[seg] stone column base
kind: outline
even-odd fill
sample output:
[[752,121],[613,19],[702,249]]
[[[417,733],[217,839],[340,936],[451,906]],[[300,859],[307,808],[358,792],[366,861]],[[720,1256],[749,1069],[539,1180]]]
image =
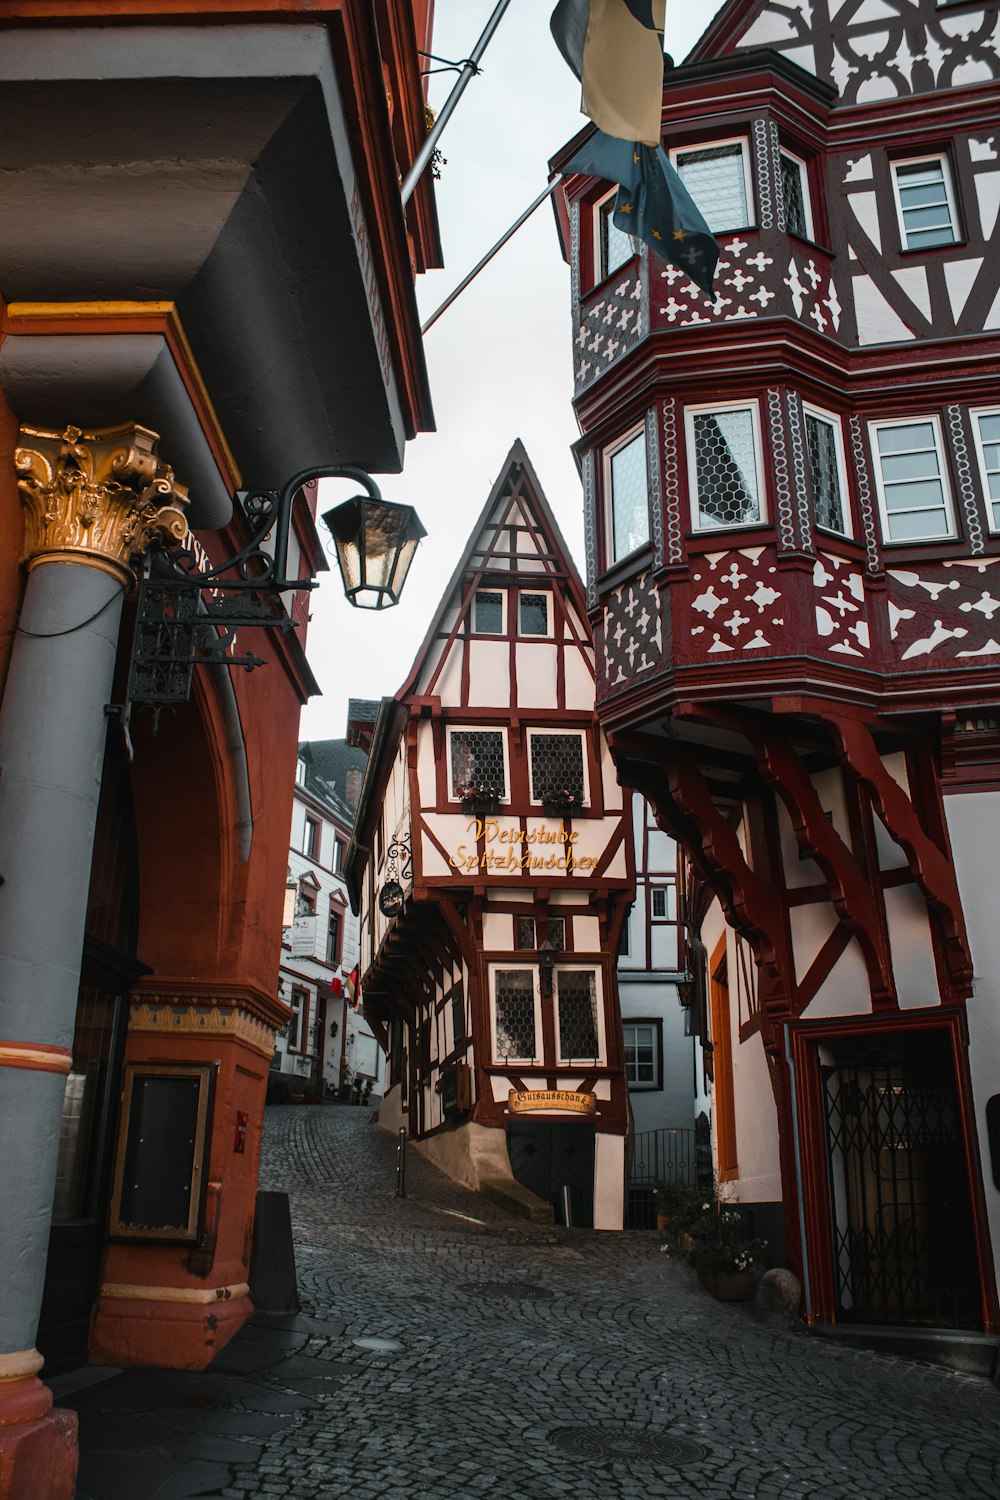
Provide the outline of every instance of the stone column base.
[[74,1500],[78,1461],[76,1412],[52,1408],[52,1394],[36,1377],[0,1381],[0,1500]]
[[92,1365],[147,1366],[198,1371],[206,1368],[254,1312],[248,1291],[242,1295],[206,1301],[183,1300],[185,1291],[177,1289],[177,1300],[170,1299],[171,1288],[150,1288],[151,1296],[100,1296],[92,1316],[88,1354]]

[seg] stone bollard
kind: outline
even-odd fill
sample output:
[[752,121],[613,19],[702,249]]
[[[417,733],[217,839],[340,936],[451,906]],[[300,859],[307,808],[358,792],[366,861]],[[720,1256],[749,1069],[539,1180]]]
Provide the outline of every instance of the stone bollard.
[[774,1268],[765,1272],[758,1285],[753,1306],[754,1320],[768,1328],[791,1328],[798,1325],[801,1294],[800,1280],[790,1271],[782,1268]]

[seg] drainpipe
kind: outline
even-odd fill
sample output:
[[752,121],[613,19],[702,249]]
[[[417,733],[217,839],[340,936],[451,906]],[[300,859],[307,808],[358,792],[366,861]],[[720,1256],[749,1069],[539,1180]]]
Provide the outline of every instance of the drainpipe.
[[785,1056],[790,1078],[792,1127],[801,1256],[803,1272],[803,1293],[804,1307],[807,1320],[811,1319],[812,1313],[811,1293],[805,1224],[803,1183],[797,1102],[796,1075],[790,1044],[790,1026],[784,1023]]

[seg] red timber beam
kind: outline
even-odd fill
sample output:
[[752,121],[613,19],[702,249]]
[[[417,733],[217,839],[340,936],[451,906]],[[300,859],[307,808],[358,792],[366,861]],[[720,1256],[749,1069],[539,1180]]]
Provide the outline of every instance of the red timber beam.
[[653,806],[659,825],[672,835],[696,862],[706,880],[718,894],[730,924],[748,938],[761,972],[760,1002],[772,1013],[787,1019],[793,976],[781,905],[747,863],[735,831],[715,803],[708,781],[687,747],[637,734],[613,733],[608,738],[621,783],[642,793]]
[[[938,921],[942,933],[948,974],[957,999],[968,998],[972,990],[973,967],[956,876],[947,848],[938,844],[923,827],[913,802],[887,770],[870,731],[860,721],[840,715],[828,716],[845,772],[865,789],[875,810],[890,835],[906,854],[909,867]],[[945,823],[941,820],[942,840],[946,844]]]

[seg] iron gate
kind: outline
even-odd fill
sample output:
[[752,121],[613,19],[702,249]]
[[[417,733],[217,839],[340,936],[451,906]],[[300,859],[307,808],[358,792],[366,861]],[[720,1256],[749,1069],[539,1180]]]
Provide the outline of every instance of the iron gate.
[[910,1038],[891,1047],[852,1049],[850,1056],[821,1067],[825,1103],[837,1316],[855,1322],[973,1328],[981,1325],[969,1185],[952,1062],[946,1038]]
[[694,1128],[670,1127],[636,1134],[632,1139],[628,1191],[625,1218],[625,1229],[656,1229],[654,1190],[657,1182],[693,1183],[711,1180],[710,1153],[707,1143],[702,1144]]

